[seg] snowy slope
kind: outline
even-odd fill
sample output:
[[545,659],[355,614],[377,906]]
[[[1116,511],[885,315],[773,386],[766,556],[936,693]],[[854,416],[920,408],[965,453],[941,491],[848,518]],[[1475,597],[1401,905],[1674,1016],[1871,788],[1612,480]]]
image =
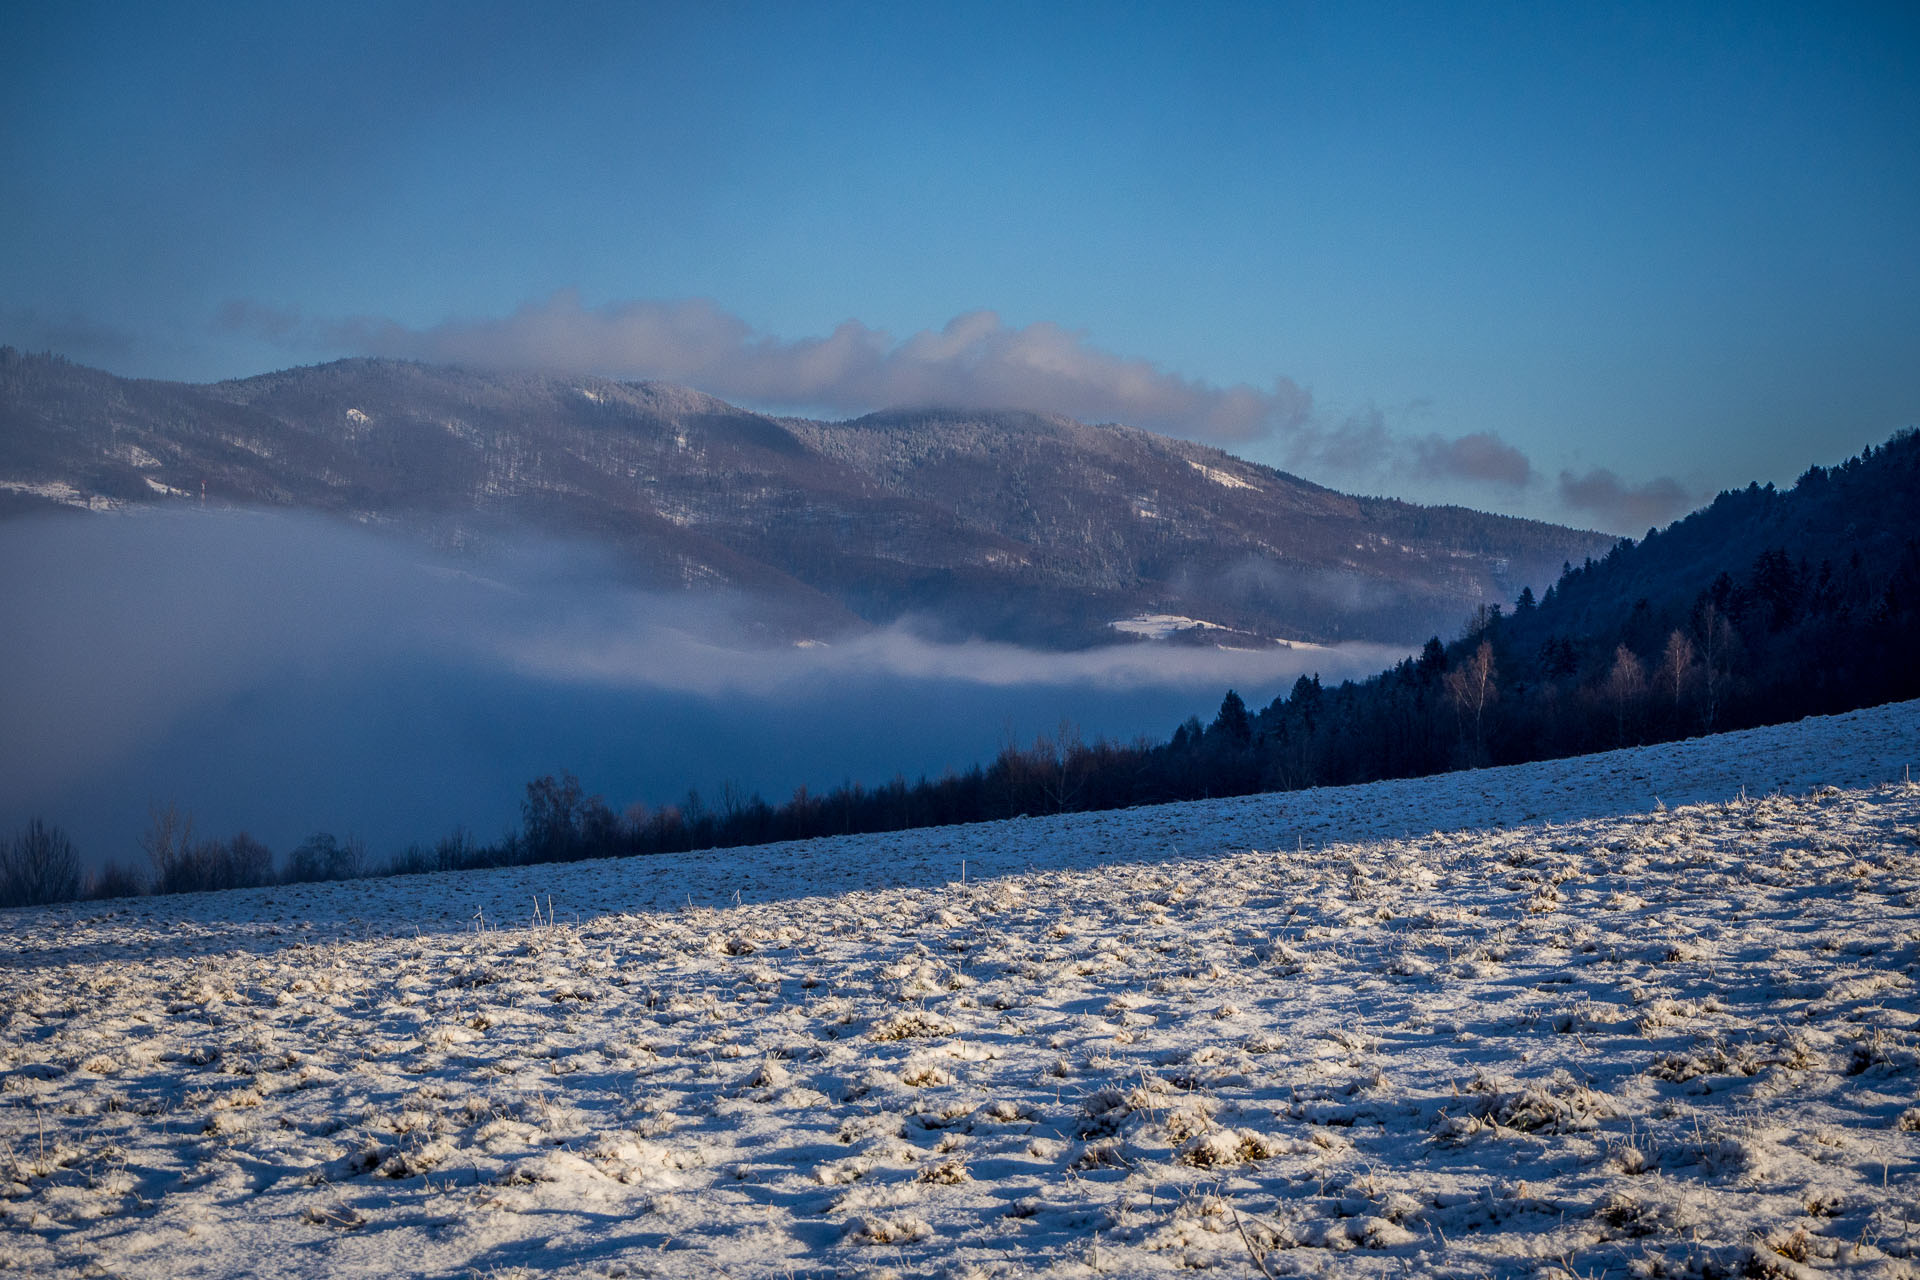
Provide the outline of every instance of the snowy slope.
[[1920,703],[1712,740],[1409,783],[667,858],[9,913],[0,997],[0,1266],[53,1275],[901,1275],[1152,1274],[1219,1265],[1234,1274],[1920,1274],[1920,998],[1920,787],[1896,780],[1920,757]]
[[0,965],[88,956],[212,952],[328,939],[444,932],[527,924],[550,903],[559,920],[583,921],[598,915],[726,905],[885,887],[928,886],[1040,868],[1087,867],[1245,849],[1275,849],[1640,812],[1655,806],[1802,791],[1817,785],[1868,786],[1920,772],[1920,703],[1907,703],[1710,738],[1549,762],[1358,786],[770,845],[762,848],[344,883],[306,885],[66,906],[28,913],[0,912]]

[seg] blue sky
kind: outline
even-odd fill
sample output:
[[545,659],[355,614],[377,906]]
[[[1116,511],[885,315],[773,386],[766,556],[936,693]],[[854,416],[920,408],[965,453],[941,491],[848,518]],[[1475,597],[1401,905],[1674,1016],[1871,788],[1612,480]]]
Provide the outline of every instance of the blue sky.
[[1920,420],[1920,9],[1890,6],[898,6],[223,6],[10,4],[0,54],[0,339],[133,374],[206,380],[358,353],[563,367],[691,382],[741,402],[846,415],[899,398],[1020,404],[1184,433],[1343,488],[1447,500],[1635,533],[1723,486],[1792,477]]

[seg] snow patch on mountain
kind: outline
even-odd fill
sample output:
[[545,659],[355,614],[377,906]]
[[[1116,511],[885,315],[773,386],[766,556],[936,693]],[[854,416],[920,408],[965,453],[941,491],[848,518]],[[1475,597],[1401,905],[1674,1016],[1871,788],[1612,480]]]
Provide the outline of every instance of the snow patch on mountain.
[[1213,482],[1227,488],[1244,489],[1259,492],[1261,487],[1229,472],[1189,459],[1187,464]]
[[118,508],[121,503],[101,495],[86,493],[64,482],[53,481],[0,480],[0,491],[26,494],[83,510],[106,511]]
[[1231,629],[1220,624],[1171,614],[1141,614],[1125,619],[1112,621],[1108,625],[1117,632],[1152,640],[1164,640],[1182,632],[1215,630],[1224,631]]

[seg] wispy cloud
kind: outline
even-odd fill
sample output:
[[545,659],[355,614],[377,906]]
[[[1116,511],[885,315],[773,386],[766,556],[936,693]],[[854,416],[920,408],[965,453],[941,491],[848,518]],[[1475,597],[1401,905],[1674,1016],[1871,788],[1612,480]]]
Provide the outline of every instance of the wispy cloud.
[[[1182,687],[1200,690],[1285,685],[1301,674],[1318,673],[1332,679],[1367,676],[1407,656],[1404,647],[1356,641],[1338,645],[1240,649],[1127,643],[1067,652],[1042,651],[994,641],[943,642],[924,638],[903,624],[848,637],[818,648],[741,650],[687,628],[685,605],[635,597],[631,616],[605,615],[586,625],[576,618],[561,626],[542,625],[498,640],[494,653],[518,670],[547,679],[620,687],[668,688],[713,696],[779,697],[786,690],[814,687],[851,688],[866,680],[949,681],[984,687],[1081,687],[1119,692],[1156,687]],[[660,624],[672,608],[681,620]]]
[[1523,488],[1533,479],[1533,468],[1526,454],[1491,432],[1477,432],[1451,439],[1435,434],[1411,441],[1411,451],[1421,469],[1439,476],[1494,484],[1511,488]]
[[1435,433],[1409,435],[1393,432],[1379,407],[1367,407],[1331,425],[1310,424],[1294,434],[1289,450],[1290,466],[1313,470],[1323,469],[1363,480],[1386,482],[1410,479],[1467,482],[1508,496],[1531,485],[1537,474],[1527,454],[1492,432],[1477,432],[1452,438]]
[[1119,421],[1198,439],[1240,443],[1302,428],[1311,414],[1311,395],[1284,376],[1264,388],[1242,383],[1223,386],[1172,372],[1150,360],[1116,354],[1092,344],[1085,333],[1046,322],[1014,327],[987,309],[960,314],[942,326],[900,338],[852,319],[825,336],[785,339],[759,332],[711,300],[631,300],[589,307],[570,289],[521,307],[506,317],[452,320],[421,329],[374,317],[310,326],[290,312],[250,302],[232,302],[221,311],[221,326],[277,341],[442,362],[575,371],[682,382],[723,397],[766,406],[859,413],[894,405],[1010,407],[1057,412],[1092,421]]
[[1676,480],[1665,476],[1639,483],[1629,483],[1607,468],[1593,468],[1580,475],[1563,469],[1558,475],[1557,494],[1562,506],[1590,514],[1601,527],[1617,532],[1633,533],[1662,524],[1685,513],[1696,502],[1693,494]]

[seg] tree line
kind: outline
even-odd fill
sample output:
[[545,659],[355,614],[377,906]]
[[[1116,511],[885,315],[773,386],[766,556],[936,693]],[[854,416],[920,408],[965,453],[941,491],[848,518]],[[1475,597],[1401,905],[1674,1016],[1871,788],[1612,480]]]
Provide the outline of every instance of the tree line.
[[1788,493],[1757,485],[1721,494],[1712,505],[1638,542],[1623,538],[1604,558],[1568,566],[1539,599],[1526,588],[1511,607],[1481,607],[1448,644],[1433,636],[1419,653],[1370,678],[1329,687],[1306,675],[1257,713],[1229,690],[1210,723],[1191,717],[1163,741],[1085,742],[1068,726],[964,771],[870,786],[850,781],[823,793],[800,787],[781,805],[728,784],[710,800],[691,790],[680,803],[615,812],[569,773],[527,783],[519,828],[489,843],[461,831],[376,861],[361,841],[317,832],[281,861],[251,836],[196,840],[190,818],[170,805],[155,810],[141,844],[145,868],[113,865],[87,876],[69,839],[37,820],[0,847],[0,905],[209,889],[696,850],[1421,776],[1454,769],[1549,759],[1785,721],[1920,696],[1920,437],[1907,431],[1835,468],[1812,467]]

